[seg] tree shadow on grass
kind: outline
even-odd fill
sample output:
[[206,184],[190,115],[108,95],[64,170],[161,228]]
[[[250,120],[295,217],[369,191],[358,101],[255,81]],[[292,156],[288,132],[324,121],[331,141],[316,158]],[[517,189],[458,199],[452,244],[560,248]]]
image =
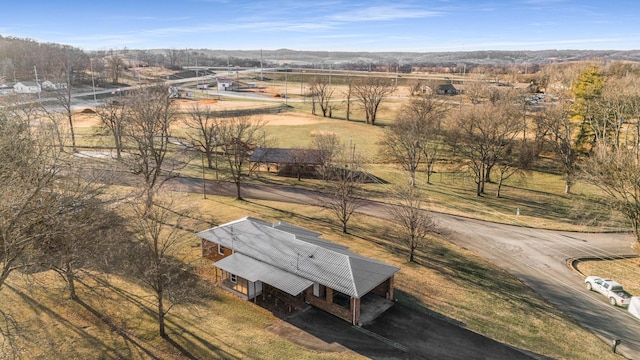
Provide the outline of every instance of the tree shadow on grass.
[[[65,328],[76,334],[80,337],[88,341],[93,349],[99,350],[104,354],[119,358],[127,358],[132,354],[127,354],[116,348],[105,343],[100,337],[93,335],[86,331],[86,327],[75,324],[59,313],[18,289],[10,285],[5,283],[6,288],[12,291],[16,294],[37,313],[42,313],[47,315],[54,319]],[[56,346],[56,344],[64,344],[67,339],[61,340],[59,335],[50,334],[46,337],[49,341],[45,343],[51,346]],[[46,333],[51,332],[59,332],[56,328],[52,328],[39,316],[37,321],[41,323],[40,329]],[[55,348],[46,349],[52,351],[58,351]],[[42,343],[41,339],[37,340],[33,340]],[[38,333],[40,337],[43,334]]]
[[131,344],[142,351],[148,356],[152,359],[160,359],[154,355],[151,351],[130,336],[122,327],[118,326],[113,322],[111,318],[102,314],[79,298],[74,300],[76,302],[109,327],[110,330],[120,335],[126,342]]
[[[183,318],[178,319],[170,313],[164,318],[167,325],[167,336],[166,341],[187,358],[192,359],[213,357],[226,358],[233,358],[233,355],[221,349],[199,335],[199,333],[206,334],[206,329],[200,329],[197,324],[190,323],[188,328],[182,325],[188,321]],[[98,276],[88,274],[100,287],[105,288],[131,304],[135,306],[152,319],[156,318],[157,314],[139,295],[133,293],[122,287],[117,286]],[[195,298],[193,292],[188,299],[182,299],[180,305],[187,306],[206,306],[210,301],[215,300],[215,294],[212,289],[213,285],[209,281],[202,279],[192,273],[186,276],[197,277],[197,284],[187,280],[197,291],[198,296]],[[107,319],[107,325],[121,328],[116,324],[114,324],[112,319]],[[85,285],[90,291],[90,285]],[[94,314],[100,318],[100,313]],[[96,296],[101,295],[96,292]]]

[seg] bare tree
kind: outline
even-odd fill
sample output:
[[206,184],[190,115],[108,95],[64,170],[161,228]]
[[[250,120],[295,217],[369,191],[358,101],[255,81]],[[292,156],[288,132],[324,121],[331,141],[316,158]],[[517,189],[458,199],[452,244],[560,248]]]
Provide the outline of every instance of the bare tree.
[[411,97],[412,96],[414,96],[422,94],[423,84],[419,79],[414,79],[416,80],[412,80],[408,81],[408,85]]
[[195,134],[188,134],[193,144],[201,149],[207,158],[208,169],[213,169],[214,161],[214,155],[215,157],[218,143],[218,136],[221,120],[211,111],[209,107],[202,107],[196,104],[188,112],[187,117],[183,118],[184,124],[195,132]]
[[404,170],[410,174],[411,185],[416,186],[416,171],[424,160],[427,170],[427,181],[429,182],[439,147],[437,141],[440,134],[440,125],[444,110],[441,104],[435,102],[431,96],[424,96],[413,100],[402,108],[395,122],[384,130],[384,134],[381,140],[383,154],[390,156],[394,162],[400,164]]
[[340,140],[335,133],[330,133],[328,134],[316,134],[312,141],[312,147],[320,152],[320,166],[318,170],[323,180],[327,180],[332,176],[334,168],[334,162],[337,156],[339,155],[341,148]]
[[530,169],[535,157],[535,145],[527,143],[523,141],[519,145],[513,142],[509,144],[505,150],[501,153],[499,158],[496,163],[498,172],[498,179],[496,197],[500,197],[504,182],[513,176],[525,177],[526,171]]
[[422,143],[421,138],[424,132],[420,125],[424,125],[412,118],[400,116],[393,124],[385,129],[380,142],[382,146],[380,150],[383,155],[387,155],[391,157],[393,162],[399,164],[403,169],[409,173],[411,186],[416,186],[416,171],[422,160]]
[[330,112],[330,101],[335,89],[329,82],[326,77],[313,77],[309,84],[312,101],[312,111],[315,115],[315,104],[318,103],[322,112],[323,117],[331,117]]
[[[68,122],[71,139],[72,153],[77,151],[73,119],[72,98],[72,92],[73,80],[72,75],[74,66],[81,60],[73,57],[74,53],[65,53],[64,58],[60,60],[61,64],[60,69],[60,75],[54,77],[57,81],[57,83],[53,85],[52,92],[54,97],[63,110]],[[48,110],[42,106],[45,111],[49,112],[52,110]]]
[[124,61],[121,57],[117,55],[112,55],[107,60],[107,68],[109,72],[109,76],[111,79],[112,84],[118,84],[123,71],[124,71],[125,65]]
[[102,123],[112,134],[116,151],[116,156],[118,160],[122,159],[124,128],[126,122],[127,108],[125,101],[110,101],[100,106],[96,107],[96,112]]
[[100,197],[101,193],[101,188],[87,181],[76,173],[65,176],[64,181],[60,182],[56,189],[57,215],[50,225],[51,235],[34,244],[39,264],[58,273],[67,283],[70,298],[74,300],[78,299],[76,292],[76,280],[80,275],[79,269],[92,265],[102,260],[101,255],[112,244],[112,240],[123,236],[122,219],[116,215]]
[[50,112],[45,112],[45,116],[41,118],[41,126],[46,129],[50,130],[50,134],[53,140],[55,140],[59,152],[65,152],[65,146],[67,145],[68,137],[68,133],[65,124],[64,114],[59,112],[49,111]]
[[39,103],[30,100],[33,99],[22,96],[18,96],[15,100],[19,105],[13,106],[11,110],[12,115],[23,122],[27,126],[27,131],[31,132],[31,127],[37,124],[37,123],[42,117],[42,109]]
[[133,262],[140,280],[154,292],[158,330],[161,337],[166,338],[165,317],[172,307],[177,304],[181,293],[187,291],[191,284],[185,280],[183,268],[184,264],[179,258],[181,217],[171,210],[171,204],[164,205],[153,203],[150,208],[146,203],[134,208],[134,218],[133,230],[138,239],[138,245],[137,257]]
[[47,238],[52,235],[51,221],[55,221],[56,216],[65,211],[58,206],[58,199],[53,191],[59,173],[58,158],[47,142],[48,135],[41,136],[27,129],[26,124],[4,113],[0,112],[0,178],[2,186],[0,197],[0,289],[12,272],[34,265],[34,244]]
[[602,201],[608,206],[621,212],[629,222],[636,240],[636,245],[640,245],[640,163],[637,159],[635,149],[622,146],[616,147],[602,144],[596,146],[590,157],[585,160],[583,175],[584,179],[601,190],[606,198]]
[[348,75],[345,77],[346,89],[343,93],[345,97],[344,101],[346,106],[345,111],[345,119],[350,122],[351,111],[352,113],[351,103],[354,93],[353,95],[354,80],[352,76]]
[[169,59],[169,69],[170,69],[174,70],[178,68],[180,58],[183,56],[183,50],[180,50],[173,48],[166,50],[166,55]]
[[310,149],[291,149],[292,153],[293,165],[296,172],[297,180],[300,181],[303,173],[309,173],[309,164],[315,162],[315,152]]
[[355,146],[352,146],[347,153],[341,151],[341,158],[333,169],[328,189],[327,207],[336,215],[342,226],[342,233],[348,233],[348,223],[355,211],[363,204],[360,192],[362,184],[364,181],[364,175],[360,165],[362,162],[359,155],[355,152]]
[[144,181],[143,190],[148,208],[152,206],[155,193],[165,180],[171,176],[173,171],[186,165],[186,162],[177,160],[166,162],[166,157],[170,151],[170,145],[171,125],[177,121],[176,109],[168,95],[167,89],[163,86],[157,86],[142,89],[129,98],[129,108],[127,114],[128,123],[125,129],[125,135],[135,143],[135,152],[126,161],[134,173],[142,175]]
[[640,96],[640,91],[638,88],[639,78],[635,75],[625,75],[627,76],[617,77],[611,76],[607,77],[601,91],[600,96],[593,98],[592,105],[592,113],[590,125],[596,137],[600,143],[605,142],[609,143],[613,146],[619,146],[622,140],[621,137],[624,133],[625,128],[631,119],[638,119],[636,117],[638,110],[636,99]]
[[364,77],[355,81],[354,80],[353,90],[361,105],[365,112],[365,119],[367,124],[375,125],[377,115],[381,101],[387,96],[393,93],[396,87],[391,79],[378,77]]
[[571,114],[570,104],[566,99],[562,99],[554,105],[550,105],[543,110],[540,126],[544,128],[547,134],[546,141],[550,146],[561,166],[565,177],[565,193],[569,194],[578,174],[578,163],[577,165],[579,147],[576,135],[579,131],[581,124],[572,121]]
[[449,142],[456,152],[466,159],[465,165],[473,171],[476,185],[476,195],[481,196],[484,192],[485,184],[489,177],[489,173],[491,169],[518,134],[522,126],[519,115],[514,115],[512,108],[514,104],[508,100],[494,104],[490,103],[480,104],[459,114],[448,134]]
[[390,214],[400,229],[397,239],[398,242],[409,250],[409,261],[414,263],[415,253],[416,250],[425,244],[428,234],[436,231],[436,225],[429,213],[422,209],[422,195],[418,189],[413,186],[409,186],[398,191],[398,203],[390,208]]
[[265,124],[261,119],[253,119],[248,116],[235,116],[237,117],[227,118],[220,122],[219,133],[219,142],[218,146],[220,146],[229,166],[231,177],[236,186],[237,194],[236,198],[242,201],[241,187],[242,181],[247,174],[245,172],[245,167],[252,149],[258,144],[263,134],[263,128]]
[[466,89],[466,93],[470,100],[473,105],[478,104],[482,102],[486,98],[489,93],[488,86],[488,82],[483,74],[478,73],[473,75],[472,77],[465,82]]

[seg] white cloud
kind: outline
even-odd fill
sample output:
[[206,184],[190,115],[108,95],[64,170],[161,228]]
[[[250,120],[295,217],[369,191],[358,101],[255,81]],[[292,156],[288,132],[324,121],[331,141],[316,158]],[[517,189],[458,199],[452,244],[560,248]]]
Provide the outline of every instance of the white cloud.
[[333,15],[328,18],[335,21],[346,22],[369,21],[388,21],[404,19],[433,17],[443,15],[439,12],[426,10],[404,6],[384,5],[386,6],[372,6],[361,9],[357,9]]

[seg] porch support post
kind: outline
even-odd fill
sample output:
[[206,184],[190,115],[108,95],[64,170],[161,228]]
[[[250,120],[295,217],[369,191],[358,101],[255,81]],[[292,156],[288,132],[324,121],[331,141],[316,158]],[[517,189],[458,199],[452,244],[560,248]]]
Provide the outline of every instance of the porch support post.
[[362,299],[358,298],[351,297],[350,306],[350,308],[352,316],[352,325],[358,325],[360,321],[360,310],[361,300]]

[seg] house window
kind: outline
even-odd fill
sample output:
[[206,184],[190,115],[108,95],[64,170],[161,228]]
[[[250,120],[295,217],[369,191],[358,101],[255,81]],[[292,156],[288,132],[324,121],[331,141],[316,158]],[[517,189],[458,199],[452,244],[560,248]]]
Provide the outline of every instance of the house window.
[[220,255],[224,255],[225,253],[225,247],[219,244],[218,245],[218,252]]
[[232,283],[236,284],[237,282],[237,275],[235,274],[230,274],[229,279]]

